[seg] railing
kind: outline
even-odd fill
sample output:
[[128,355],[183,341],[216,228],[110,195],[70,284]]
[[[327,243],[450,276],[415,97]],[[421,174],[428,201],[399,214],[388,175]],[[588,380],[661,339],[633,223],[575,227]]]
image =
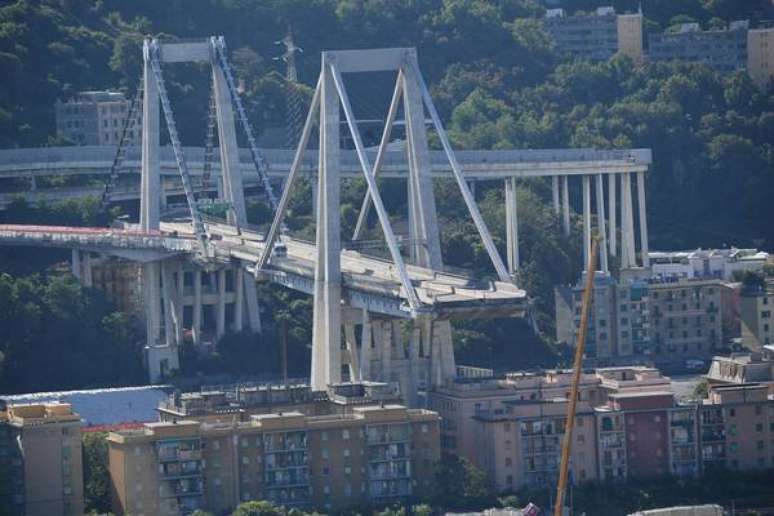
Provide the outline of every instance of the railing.
[[[653,161],[650,149],[609,150],[587,149],[536,149],[530,150],[461,151],[455,153],[460,165],[490,165],[577,162],[624,162],[636,165],[648,165]],[[17,165],[42,164],[78,164],[89,163],[93,166],[101,162],[108,172],[116,152],[116,145],[99,146],[50,147],[0,150],[0,168],[21,168]],[[296,150],[291,149],[260,149],[271,169],[288,169]],[[197,163],[201,169],[205,161],[205,147],[182,147],[189,163]],[[384,167],[406,166],[406,154],[402,151],[392,151],[385,154]],[[140,147],[127,147],[124,162],[138,168],[141,158]],[[355,151],[343,150],[340,156],[342,166],[360,167]],[[431,166],[448,168],[448,162],[443,151],[430,151]],[[317,150],[308,150],[303,154],[302,167],[316,166],[318,155]],[[172,147],[161,147],[160,160],[173,166],[174,160]],[[252,156],[249,149],[240,149],[240,162],[253,166]],[[376,151],[366,151],[373,161]],[[216,160],[213,168],[220,168]]]

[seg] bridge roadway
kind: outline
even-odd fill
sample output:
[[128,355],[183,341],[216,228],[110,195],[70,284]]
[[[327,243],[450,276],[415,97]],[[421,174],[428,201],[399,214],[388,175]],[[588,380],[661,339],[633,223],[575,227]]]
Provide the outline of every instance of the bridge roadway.
[[[412,265],[408,266],[409,275],[421,304],[420,313],[412,313],[394,267],[390,262],[345,249],[341,254],[343,298],[348,306],[394,317],[409,318],[425,313],[432,315],[434,319],[467,318],[518,317],[525,315],[528,303],[526,292],[509,283],[485,279],[475,279],[468,275],[443,271],[436,271]],[[54,226],[0,225],[0,245],[70,248],[98,252],[140,261],[151,261],[183,254],[192,254],[197,250],[189,222],[163,222],[160,232],[144,232],[132,229],[94,228],[77,228]],[[274,282],[311,295],[314,288],[315,244],[283,236],[287,254],[273,256],[268,268],[260,274],[259,280]],[[208,225],[216,262],[240,261],[248,271],[253,271],[263,249],[263,236],[245,229],[240,234],[231,226],[212,223]]]
[[[652,160],[650,149],[608,150],[584,149],[546,149],[540,150],[466,151],[455,152],[464,174],[469,180],[494,180],[512,177],[527,178],[533,177],[578,176],[597,174],[618,174],[628,172],[645,172]],[[83,146],[79,147],[56,147],[0,150],[0,179],[19,178],[35,178],[49,176],[108,175],[117,149],[113,146]],[[32,200],[59,199],[100,193],[100,186],[75,187],[39,189],[35,191],[0,192],[0,207],[5,206],[14,196],[23,195]],[[269,177],[280,180],[287,176],[295,151],[287,149],[262,149],[267,164]],[[398,150],[387,152],[380,177],[406,178],[408,174],[405,151]],[[354,151],[342,150],[341,155],[341,177],[360,177],[362,172]],[[184,151],[192,176],[201,176],[204,168],[204,149],[200,147],[186,147]],[[259,181],[248,149],[240,149],[240,159],[245,186],[257,185]],[[140,148],[128,148],[120,176],[134,175],[139,179],[140,161]],[[430,151],[433,177],[452,177],[450,167],[443,151]],[[161,175],[177,178],[179,173],[170,147],[162,147],[161,152]],[[318,150],[307,150],[304,155],[300,171],[307,173],[316,173]],[[117,200],[139,199],[139,180],[136,186],[120,186],[113,196]],[[215,158],[212,163],[212,176],[220,176],[220,160]],[[182,193],[182,189],[175,185],[167,185],[167,196]],[[375,151],[370,151],[370,160],[375,161]]]

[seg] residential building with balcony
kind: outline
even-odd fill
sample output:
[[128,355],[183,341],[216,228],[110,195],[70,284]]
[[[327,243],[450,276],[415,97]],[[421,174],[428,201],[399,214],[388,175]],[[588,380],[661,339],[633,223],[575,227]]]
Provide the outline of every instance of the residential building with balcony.
[[[567,370],[550,370],[542,372],[518,372],[508,373],[502,378],[457,379],[434,389],[429,395],[429,408],[441,414],[441,446],[443,451],[465,457],[475,463],[480,449],[479,433],[473,418],[479,415],[504,416],[512,402],[540,401],[556,398],[566,398],[569,394],[572,374]],[[593,372],[584,372],[581,376],[579,399],[582,405],[592,406],[605,402],[607,394],[602,378]],[[511,415],[519,415],[512,408]]]
[[247,421],[226,423],[182,420],[146,424],[142,430],[111,433],[109,437],[110,473],[114,496],[114,511],[118,514],[188,514],[199,508],[218,513],[229,511],[243,501],[265,499],[289,507],[312,507],[330,511],[367,503],[389,503],[429,493],[436,463],[440,459],[438,415],[432,411],[407,409],[399,404],[353,406],[351,413],[311,416],[296,412],[253,415]]
[[313,391],[308,384],[291,382],[284,385],[263,384],[257,385],[239,385],[206,389],[200,392],[175,392],[157,408],[160,421],[191,420],[209,422],[249,421],[251,415],[295,411],[311,416],[322,415],[351,414],[353,408],[366,405],[399,404],[401,400],[397,385],[376,382],[364,381],[360,382],[334,384],[326,391]]
[[729,72],[747,69],[747,39],[748,25],[747,21],[736,21],[731,23],[727,29],[702,31],[697,23],[690,23],[682,24],[675,32],[651,33],[648,38],[648,59],[652,61],[680,61],[702,63],[706,64],[720,71]]
[[[124,127],[130,108],[130,102],[121,92],[103,91],[84,91],[65,102],[57,101],[55,108],[57,135],[80,145],[119,145]],[[127,144],[136,146],[140,143],[141,126],[139,122],[139,112],[137,112],[135,124],[128,128],[126,139]]]
[[766,91],[774,85],[774,27],[770,26],[749,30],[747,34],[747,66],[748,72],[753,80],[762,90]]
[[0,508],[9,510],[6,514],[32,516],[74,516],[84,514],[83,474],[80,430],[82,425],[79,415],[73,413],[69,404],[58,403],[8,406],[3,402],[0,406]]
[[[473,417],[473,427],[478,434],[479,448],[474,463],[484,471],[493,482],[498,491],[509,491],[528,488],[540,488],[557,482],[563,440],[566,426],[567,398],[559,398],[505,401],[502,413],[482,411]],[[571,454],[570,471],[575,482],[589,481],[597,478],[595,433],[593,412],[586,403],[577,413]]]
[[649,282],[650,315],[651,319],[652,359],[657,364],[668,364],[687,359],[709,359],[716,349],[722,345],[723,321],[721,310],[721,297],[723,285],[720,281],[716,280],[654,281]]
[[582,14],[567,16],[562,8],[548,9],[544,21],[544,27],[554,41],[558,50],[572,55],[577,58],[592,60],[607,60],[618,52],[627,55],[637,62],[641,62],[643,57],[643,33],[642,24],[643,18],[641,13],[633,14],[617,15],[612,7],[598,7],[594,13],[586,15]]
[[713,386],[708,397],[698,406],[700,426],[702,467],[705,472],[715,469],[738,470],[759,470],[768,469],[774,466],[774,399],[768,392],[767,386],[762,384],[742,384],[738,385]]

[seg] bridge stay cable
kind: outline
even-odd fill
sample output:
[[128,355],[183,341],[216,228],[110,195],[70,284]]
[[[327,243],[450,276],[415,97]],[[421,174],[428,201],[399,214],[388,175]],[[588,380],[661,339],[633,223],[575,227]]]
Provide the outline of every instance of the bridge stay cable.
[[211,38],[214,55],[223,72],[232,101],[235,107],[243,129],[247,138],[250,151],[253,162],[273,210],[276,212],[278,205],[278,201],[271,185],[268,175],[268,164],[264,156],[258,149],[257,143],[235,83],[232,72],[225,53],[226,47],[224,38],[222,36]]
[[127,138],[130,129],[134,129],[137,121],[137,116],[135,116],[138,106],[142,105],[143,93],[142,78],[140,78],[139,84],[136,92],[131,101],[128,112],[123,124],[121,134],[114,158],[110,168],[109,175],[105,182],[100,201],[100,209],[104,209],[111,200],[110,195],[118,180],[121,167],[126,156]]
[[208,236],[198,208],[187,164],[179,138],[171,106],[164,82],[160,63],[158,42],[154,39],[150,47],[150,64],[156,82],[163,111],[175,158],[180,174],[192,220],[193,229],[203,255],[208,256]]
[[[411,309],[415,311],[419,309],[421,305],[416,292],[411,282],[406,266],[396,239],[387,213],[384,207],[373,172],[375,171],[371,166],[363,145],[361,137],[341,75],[335,64],[329,64],[330,72],[341,103],[342,108],[355,146],[357,155],[375,208],[392,258],[396,266],[401,284],[405,291]],[[394,97],[390,110],[392,111],[397,103],[399,97]],[[387,142],[383,141],[379,151],[381,153]]]
[[255,275],[258,276],[263,268],[267,265],[277,239],[281,230],[284,218],[290,198],[290,192],[295,179],[300,168],[304,153],[307,146],[316,114],[320,104],[322,78],[319,78],[317,83],[309,110],[304,125],[298,146],[296,150],[292,164],[284,186],[282,194],[270,228],[266,238],[263,251],[255,267]]
[[207,127],[205,139],[205,144],[203,162],[203,169],[200,188],[203,195],[211,179],[211,175],[214,155],[214,149],[215,129],[217,121],[214,77],[210,89],[209,104],[207,118]]
[[[398,112],[399,103],[403,90],[403,73],[399,68],[395,87],[385,123],[372,173],[375,179],[381,169],[392,132],[393,125]],[[368,214],[371,204],[371,197],[367,191],[358,216],[358,218],[352,239],[356,241],[360,239],[367,226]]]
[[433,102],[426,84],[416,62],[412,60],[408,65],[411,72],[415,75],[415,79],[419,85],[422,98],[430,116],[466,205],[499,278],[501,281],[512,283],[513,279],[508,272],[505,266],[473,196],[463,176],[462,170],[457,160],[439,116]]

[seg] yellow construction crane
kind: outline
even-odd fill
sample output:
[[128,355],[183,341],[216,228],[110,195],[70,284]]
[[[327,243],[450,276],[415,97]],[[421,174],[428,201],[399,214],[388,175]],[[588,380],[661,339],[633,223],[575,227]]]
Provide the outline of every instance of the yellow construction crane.
[[574,428],[580,377],[581,373],[590,306],[592,298],[593,282],[595,274],[598,249],[598,240],[594,237],[592,247],[586,269],[585,287],[582,298],[582,302],[580,326],[576,344],[571,388],[569,397],[565,430],[563,441],[560,467],[554,511],[554,516],[563,516],[564,497],[567,485],[572,438]]

